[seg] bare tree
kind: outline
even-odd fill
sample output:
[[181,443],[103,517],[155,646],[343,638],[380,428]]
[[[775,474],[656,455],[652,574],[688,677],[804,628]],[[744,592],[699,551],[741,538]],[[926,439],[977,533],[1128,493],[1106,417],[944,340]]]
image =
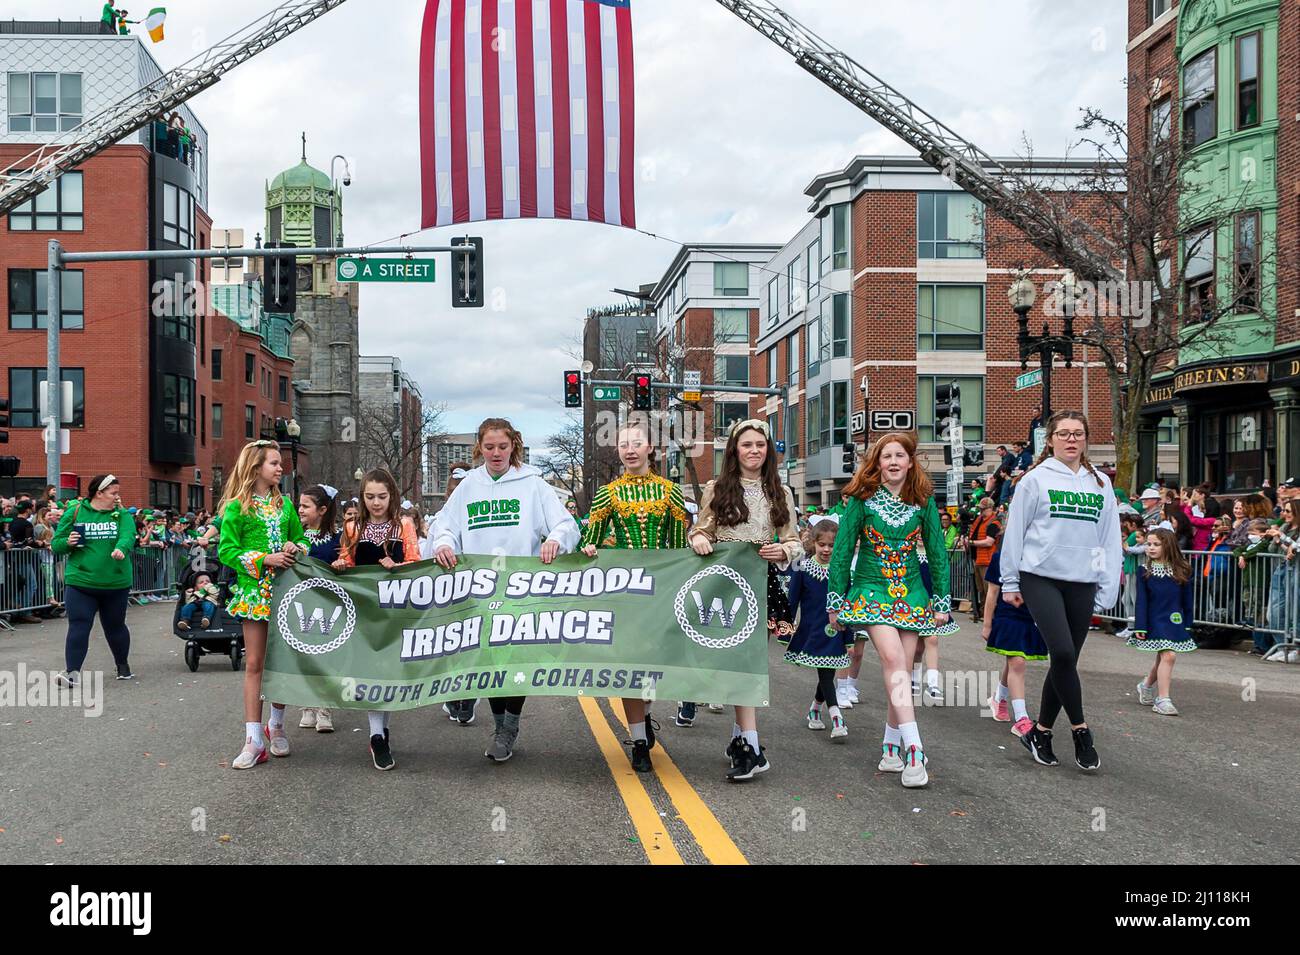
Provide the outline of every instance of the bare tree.
[[442,404],[423,406],[420,414],[400,423],[394,404],[382,401],[363,401],[360,406],[357,427],[360,456],[364,468],[384,467],[393,475],[403,497],[419,502],[416,496],[421,478],[424,451],[429,441],[445,434],[446,405]]
[[585,430],[581,421],[570,418],[561,430],[547,439],[548,453],[538,458],[535,463],[546,479],[564,487],[575,501],[580,501],[583,486]]

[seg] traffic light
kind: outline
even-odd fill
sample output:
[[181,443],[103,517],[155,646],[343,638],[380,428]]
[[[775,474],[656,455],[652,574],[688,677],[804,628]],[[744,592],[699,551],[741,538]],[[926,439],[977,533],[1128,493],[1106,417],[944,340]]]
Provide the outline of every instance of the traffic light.
[[651,378],[647,375],[638,375],[633,378],[634,391],[633,410],[648,411],[652,409],[652,397]]
[[[296,259],[293,254],[267,257],[263,286],[263,309],[267,312],[286,314],[292,314],[296,308]],[[296,248],[295,243],[287,242],[274,243],[269,241],[264,248]]]
[[463,237],[454,241],[459,245],[473,245],[475,253],[452,253],[452,307],[457,308],[480,308],[484,306],[483,280],[483,251],[484,245],[482,237]]
[[935,384],[935,404],[934,421],[941,440],[946,442],[951,439],[950,423],[960,421],[960,388],[956,383]]
[[565,408],[582,408],[582,379],[581,372],[577,370],[569,370],[564,373]]
[[0,443],[9,443],[9,435],[7,430],[10,422],[8,411],[9,411],[9,402],[7,398],[0,398]]
[[842,465],[844,473],[849,474],[853,474],[856,469],[856,458],[857,454],[856,447],[853,443],[847,443],[842,446]]

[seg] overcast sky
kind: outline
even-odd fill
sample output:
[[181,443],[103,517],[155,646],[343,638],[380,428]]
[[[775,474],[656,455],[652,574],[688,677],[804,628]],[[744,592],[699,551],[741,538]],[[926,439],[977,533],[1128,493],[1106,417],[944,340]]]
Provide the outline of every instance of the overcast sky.
[[[796,66],[791,58],[712,0],[634,0],[639,226],[664,238],[596,224],[526,220],[478,224],[469,230],[486,238],[486,286],[505,308],[452,312],[442,262],[437,285],[362,285],[360,320],[361,353],[398,355],[428,401],[447,403],[451,430],[470,430],[487,415],[511,416],[536,450],[562,422],[561,379],[587,307],[620,301],[609,291],[659,279],[681,242],[786,242],[806,220],[804,188],[817,173],[842,168],[856,153],[907,154],[902,143]],[[308,161],[327,172],[334,153],[350,157],[354,184],[343,193],[347,244],[375,243],[418,229],[420,204],[417,65],[423,0],[352,0],[236,70],[190,103],[210,133],[210,211],[216,227],[263,228],[264,182],[300,160],[300,132],[306,130]],[[1119,119],[1125,114],[1125,4],[1117,0],[780,0],[784,9],[841,47],[874,73],[993,155],[1023,154],[1022,137],[1027,135],[1037,156],[1061,155],[1078,139],[1074,129],[1081,106],[1094,106]],[[169,0],[166,42],[149,47],[166,70],[276,6],[276,0]],[[4,0],[3,17],[98,19],[100,0]],[[446,244],[452,230],[431,230],[412,238],[427,244]],[[134,0],[132,16],[143,14],[152,3]]]

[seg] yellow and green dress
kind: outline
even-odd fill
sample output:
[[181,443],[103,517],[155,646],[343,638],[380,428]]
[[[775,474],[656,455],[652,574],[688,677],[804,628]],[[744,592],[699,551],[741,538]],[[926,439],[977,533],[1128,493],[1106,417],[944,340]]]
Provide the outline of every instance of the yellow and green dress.
[[[951,612],[950,579],[948,553],[933,497],[920,506],[905,503],[882,485],[869,499],[851,498],[842,516],[830,566],[827,611],[839,613],[838,620],[850,628],[882,623],[925,636],[948,635],[960,629],[954,621],[935,627],[934,614]],[[921,564],[928,563],[934,594],[927,593],[921,573]],[[859,553],[853,565],[855,547]]]
[[296,511],[288,499],[277,494],[262,497],[254,496],[248,510],[244,511],[239,501],[230,501],[224,509],[220,530],[219,558],[221,563],[235,571],[237,576],[227,608],[228,615],[252,621],[268,621],[275,570],[264,563],[266,556],[282,550],[286,542],[293,542],[306,550],[309,543]]
[[[587,525],[583,530],[582,545],[611,546],[620,549],[656,549],[685,547],[689,520],[680,486],[653,473],[640,476],[624,474],[600,488],[595,497]],[[607,545],[606,540],[612,530],[614,544]]]

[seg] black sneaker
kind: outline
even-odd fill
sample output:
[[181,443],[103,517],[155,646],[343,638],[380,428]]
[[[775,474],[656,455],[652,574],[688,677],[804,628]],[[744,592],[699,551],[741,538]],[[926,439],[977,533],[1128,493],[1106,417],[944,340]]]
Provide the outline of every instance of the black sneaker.
[[1059,766],[1059,760],[1054,754],[1051,743],[1052,735],[1051,731],[1042,731],[1036,724],[1026,733],[1020,737],[1022,743],[1037,763],[1048,766]]
[[390,750],[389,739],[389,731],[385,727],[384,735],[371,735],[369,748],[375,768],[382,771],[394,769],[395,762]]
[[656,744],[656,729],[659,728],[657,723],[648,712],[645,719],[647,749],[653,749]]
[[116,680],[129,680],[133,679],[133,674],[128,664],[124,663],[122,664],[118,664],[116,668]]
[[632,744],[631,755],[631,766],[637,773],[650,773],[653,768],[649,752],[650,748],[646,741],[634,740]]
[[1087,726],[1079,729],[1072,730],[1072,734],[1075,748],[1075,763],[1081,770],[1090,771],[1098,769],[1100,765],[1100,758],[1095,748],[1091,731]]
[[459,724],[463,726],[470,726],[475,720],[475,708],[477,700],[472,699],[459,701],[455,704],[454,717]]
[[756,754],[751,746],[741,738],[733,762],[732,768],[727,774],[728,781],[739,782],[751,779],[756,775],[765,772],[770,768],[770,764],[766,758],[762,749]]
[[734,764],[739,748],[743,742],[743,738],[738,736],[733,738],[727,747],[724,754],[727,759]]
[[693,702],[681,702],[674,721],[676,726],[683,727],[688,727],[693,725],[696,715],[696,704]]

